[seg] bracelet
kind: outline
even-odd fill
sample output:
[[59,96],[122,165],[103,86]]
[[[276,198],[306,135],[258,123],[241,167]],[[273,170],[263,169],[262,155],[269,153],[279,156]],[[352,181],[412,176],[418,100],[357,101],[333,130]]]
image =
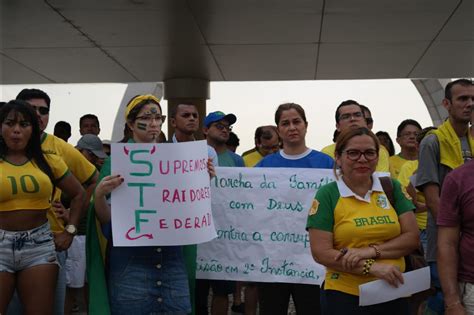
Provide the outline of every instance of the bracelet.
[[375,255],[374,259],[379,259],[381,255],[381,252],[376,245],[377,244],[369,244],[368,246],[374,249],[376,254]]
[[361,274],[365,275],[368,275],[371,267],[374,264],[375,260],[373,259],[368,259],[366,260],[365,260],[363,268],[363,273]]
[[462,302],[458,300],[458,301],[455,302],[449,305],[445,305],[445,309],[450,309],[462,303]]

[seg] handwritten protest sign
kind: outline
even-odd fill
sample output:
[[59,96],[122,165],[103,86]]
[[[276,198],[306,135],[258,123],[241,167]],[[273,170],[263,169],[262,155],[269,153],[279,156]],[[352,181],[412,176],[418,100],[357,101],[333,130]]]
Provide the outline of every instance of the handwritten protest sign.
[[112,174],[121,174],[125,181],[112,194],[112,227],[114,246],[141,246],[194,244],[208,241],[216,236],[211,208],[211,192],[207,167],[208,155],[206,141],[191,142],[172,144],[165,143],[155,144],[141,144],[129,143],[112,145]]
[[222,168],[217,168],[217,176],[211,180],[212,206],[218,238],[198,246],[197,267],[197,278],[247,281],[319,284],[324,280],[325,268],[314,261],[310,253],[308,234],[305,229],[308,212],[311,206],[315,193],[319,187],[334,180],[332,170],[285,168]]

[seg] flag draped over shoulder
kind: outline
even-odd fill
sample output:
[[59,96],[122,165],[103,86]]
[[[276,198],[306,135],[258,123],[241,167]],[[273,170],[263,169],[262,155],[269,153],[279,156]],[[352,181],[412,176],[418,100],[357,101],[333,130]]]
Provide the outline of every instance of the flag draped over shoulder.
[[[104,267],[105,257],[106,240],[102,233],[100,226],[96,218],[94,203],[94,197],[93,197],[88,211],[87,224],[86,247],[87,276],[89,288],[89,303],[88,312],[92,315],[106,315],[110,314],[110,310],[108,298],[107,284]],[[107,159],[102,167],[99,178],[98,183],[102,180],[102,178],[110,174],[111,168],[110,158]]]

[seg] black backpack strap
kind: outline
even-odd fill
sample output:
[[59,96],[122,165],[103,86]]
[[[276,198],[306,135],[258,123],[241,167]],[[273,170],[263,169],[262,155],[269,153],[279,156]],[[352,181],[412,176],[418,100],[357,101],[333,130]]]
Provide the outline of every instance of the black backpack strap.
[[392,206],[395,207],[394,189],[393,185],[392,180],[390,177],[386,176],[382,177],[379,177],[380,182],[384,191],[384,192],[388,198]]

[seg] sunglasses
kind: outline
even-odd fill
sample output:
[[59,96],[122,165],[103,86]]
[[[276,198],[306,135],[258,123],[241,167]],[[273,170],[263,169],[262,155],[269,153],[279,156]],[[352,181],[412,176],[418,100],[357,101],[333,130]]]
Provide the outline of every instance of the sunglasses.
[[214,126],[219,130],[221,131],[225,129],[228,131],[232,131],[233,127],[231,126],[224,125],[219,123],[212,125]]
[[49,113],[49,108],[47,107],[42,107],[38,106],[30,105],[35,111],[41,115],[48,115]]

